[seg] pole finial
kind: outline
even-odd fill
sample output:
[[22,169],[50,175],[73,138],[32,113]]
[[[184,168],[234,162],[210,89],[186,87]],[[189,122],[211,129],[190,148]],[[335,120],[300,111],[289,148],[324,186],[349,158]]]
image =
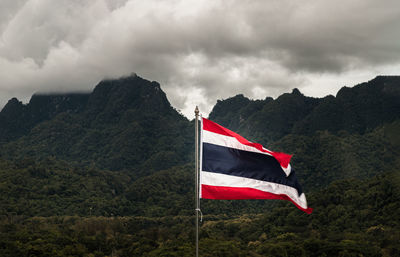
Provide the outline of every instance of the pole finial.
[[196,116],[198,116],[199,112],[198,106],[197,105],[194,112]]

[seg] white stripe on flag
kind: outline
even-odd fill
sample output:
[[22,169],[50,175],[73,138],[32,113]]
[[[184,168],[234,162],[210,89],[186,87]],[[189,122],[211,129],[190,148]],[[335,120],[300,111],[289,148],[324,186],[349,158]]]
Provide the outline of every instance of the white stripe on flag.
[[219,134],[215,133],[205,130],[203,130],[203,142],[205,143],[209,143],[213,144],[227,147],[246,151],[259,153],[271,156],[271,154],[264,152],[261,151],[251,146],[248,146],[243,144],[239,142],[236,138]]
[[227,187],[238,187],[251,188],[266,192],[280,195],[281,194],[286,195],[290,198],[300,206],[305,209],[307,208],[307,201],[303,192],[299,197],[297,189],[292,187],[280,184],[253,179],[236,176],[227,175],[218,173],[202,171],[200,173],[200,180],[202,185],[216,186]]

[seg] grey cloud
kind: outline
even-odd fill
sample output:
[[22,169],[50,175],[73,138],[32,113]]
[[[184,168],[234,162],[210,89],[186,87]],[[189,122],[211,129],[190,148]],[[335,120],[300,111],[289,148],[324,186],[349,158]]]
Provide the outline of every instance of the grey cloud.
[[350,1],[346,4],[322,1],[313,1],[306,4],[302,3],[296,6],[289,17],[285,17],[288,21],[278,22],[278,30],[286,34],[267,39],[266,43],[274,49],[283,53],[282,64],[293,70],[304,69],[314,72],[325,71],[334,71],[339,72],[355,66],[364,66],[394,62],[398,62],[400,57],[400,44],[396,43],[400,41],[400,32],[397,28],[400,23],[400,6],[397,1],[388,1],[384,4],[374,1]]
[[15,14],[27,0],[3,0],[1,1],[0,2],[0,33],[6,26],[8,22]]
[[[7,11],[11,14],[0,18],[0,107],[11,96],[25,98],[37,91],[63,91],[90,90],[103,77],[117,77],[135,72],[146,78],[159,81],[174,106],[191,116],[194,103],[208,112],[217,99],[225,98],[241,93],[253,98],[264,98],[268,95],[276,96],[295,87],[306,87],[311,92],[310,86],[330,74],[347,77],[351,71],[374,76],[364,70],[385,71],[383,67],[400,65],[400,29],[400,8],[396,1],[388,1],[384,4],[372,1],[354,1],[343,3],[328,1],[218,1],[178,0],[162,1],[106,0],[59,0],[3,1],[1,15]],[[331,83],[326,92],[332,90]],[[319,87],[315,92],[323,92]]]
[[87,34],[91,29],[104,15],[108,14],[108,9],[103,1],[96,1],[90,2],[62,0],[58,1],[46,0],[29,0],[9,21],[1,36],[2,44],[0,51],[1,56],[13,61],[25,58],[30,58],[41,64],[48,56],[52,48],[64,41],[74,46],[78,46],[85,39]]

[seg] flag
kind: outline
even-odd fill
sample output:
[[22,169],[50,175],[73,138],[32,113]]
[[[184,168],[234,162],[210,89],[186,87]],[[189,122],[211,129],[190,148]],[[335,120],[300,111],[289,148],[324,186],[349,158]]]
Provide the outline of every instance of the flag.
[[306,198],[298,181],[294,171],[290,165],[290,160],[292,156],[284,153],[270,151],[260,144],[251,142],[232,131],[222,126],[202,117],[200,164],[200,198],[207,199],[222,199],[226,200],[241,199],[277,199],[290,201],[300,209],[307,213],[311,213],[312,209],[307,206]]

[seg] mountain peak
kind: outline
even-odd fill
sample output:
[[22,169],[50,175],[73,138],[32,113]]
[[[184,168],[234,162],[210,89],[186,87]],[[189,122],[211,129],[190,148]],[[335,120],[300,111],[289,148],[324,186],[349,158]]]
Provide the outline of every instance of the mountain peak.
[[294,95],[298,95],[303,96],[303,95],[298,88],[294,88],[292,91],[293,96]]
[[15,98],[10,99],[7,104],[0,113],[0,132],[0,137],[7,138],[16,138],[29,131],[38,124],[44,121],[51,120],[61,113],[76,114],[83,114],[85,120],[94,124],[115,123],[122,121],[129,122],[144,116],[169,116],[179,119],[183,119],[179,113],[171,106],[165,94],[162,90],[159,83],[141,78],[135,74],[117,79],[105,79],[98,83],[98,84],[91,93],[61,93],[45,94],[41,93],[33,95],[28,104],[24,104]]
[[12,118],[13,118],[13,116],[17,115],[21,112],[24,107],[24,106],[21,101],[14,97],[15,98],[10,99],[4,107],[0,113],[5,117]]
[[17,106],[23,106],[22,102],[20,101],[15,97],[14,97],[10,99],[4,107],[2,111],[6,111],[4,110]]
[[165,94],[161,89],[160,84],[154,81],[151,82],[136,75],[125,77],[118,79],[107,79],[100,82],[94,89],[89,98],[87,108],[88,113],[92,115],[96,115],[99,113],[107,113],[107,116],[112,116],[117,118],[125,111],[129,109],[137,110],[141,113],[155,113],[164,114],[169,112],[173,109],[168,100]]

